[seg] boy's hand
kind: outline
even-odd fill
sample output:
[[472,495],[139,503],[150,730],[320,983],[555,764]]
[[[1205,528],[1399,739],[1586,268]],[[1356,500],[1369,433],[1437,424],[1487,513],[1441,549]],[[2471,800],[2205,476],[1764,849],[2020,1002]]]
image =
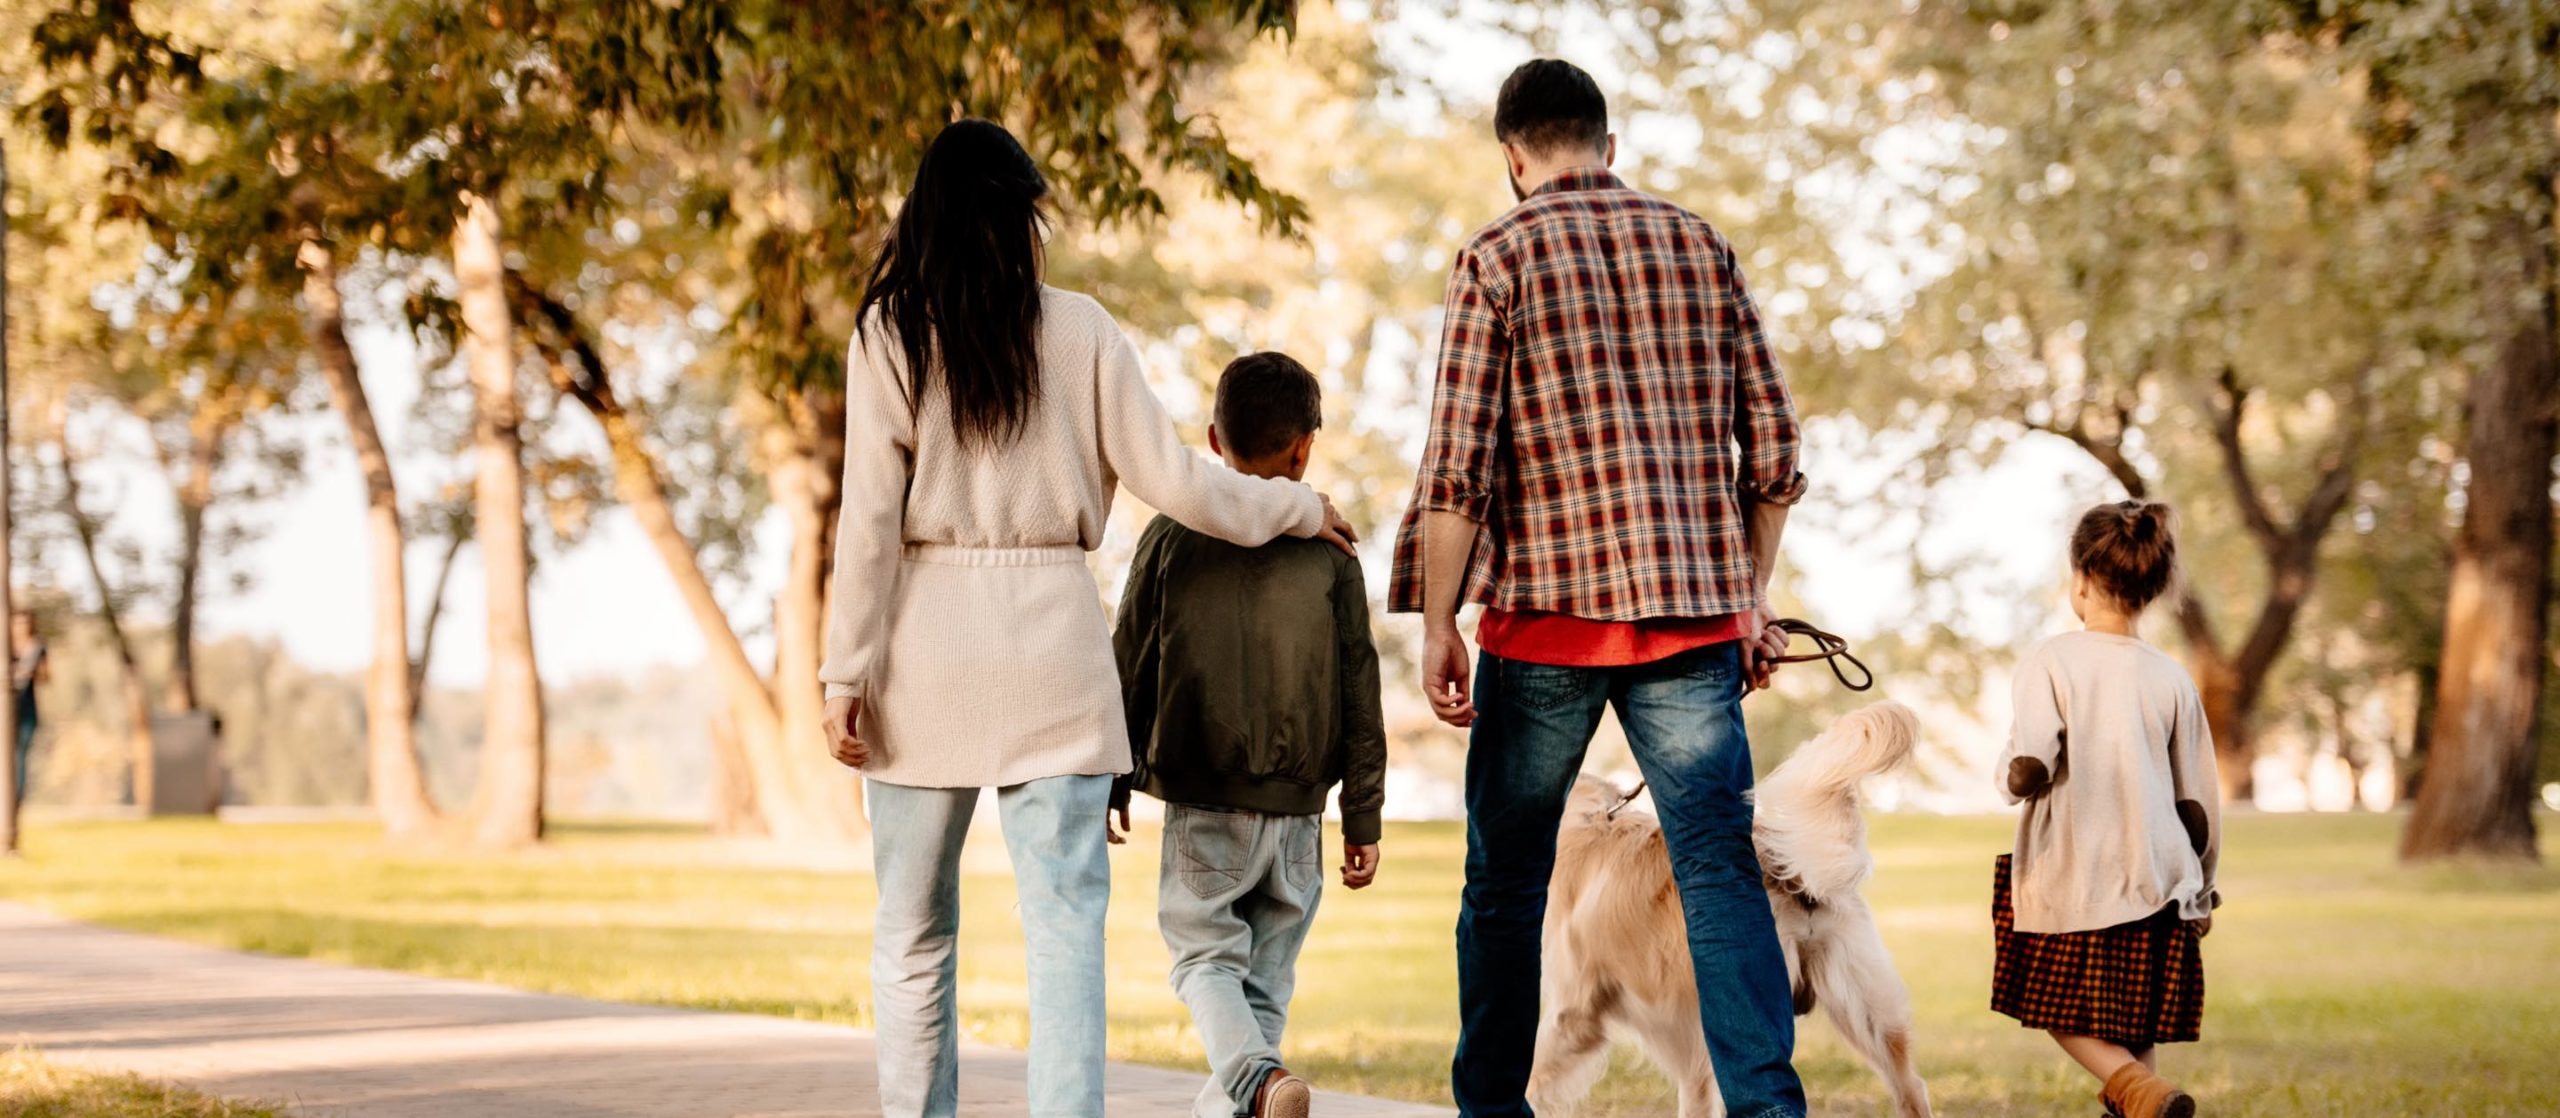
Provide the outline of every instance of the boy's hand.
[[862,703],[860,699],[848,697],[828,700],[825,708],[824,723],[831,754],[840,764],[859,770],[867,763],[869,754],[868,744],[860,739],[858,726]]
[[1373,882],[1379,866],[1381,856],[1379,845],[1373,843],[1362,845],[1345,845],[1345,863],[1341,870],[1342,885],[1353,890],[1362,889]]
[[1106,811],[1106,830],[1108,843],[1114,845],[1126,844],[1132,827],[1129,807],[1124,804]]

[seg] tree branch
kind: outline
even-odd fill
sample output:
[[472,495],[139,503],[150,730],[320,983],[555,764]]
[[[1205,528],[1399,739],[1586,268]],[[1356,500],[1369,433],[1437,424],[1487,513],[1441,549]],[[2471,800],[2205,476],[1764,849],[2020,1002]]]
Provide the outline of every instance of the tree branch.
[[2313,584],[2320,543],[2351,500],[2355,485],[2357,460],[2371,425],[2366,388],[2372,372],[2366,370],[2350,381],[2344,405],[2345,423],[2319,460],[2320,472],[2297,517],[2263,543],[2269,572],[2268,599],[2238,658],[2244,671],[2256,673],[2265,671],[2281,653]]
[[605,372],[604,364],[570,307],[512,269],[506,273],[506,287],[532,342],[545,359],[556,390],[577,400],[600,420],[621,416],[623,409]]
[[2276,522],[2253,475],[2241,438],[2241,422],[2250,392],[2239,383],[2234,368],[2226,363],[2218,374],[2219,399],[2208,401],[2207,408],[2226,476],[2247,529],[2270,558],[2283,547],[2287,533]]

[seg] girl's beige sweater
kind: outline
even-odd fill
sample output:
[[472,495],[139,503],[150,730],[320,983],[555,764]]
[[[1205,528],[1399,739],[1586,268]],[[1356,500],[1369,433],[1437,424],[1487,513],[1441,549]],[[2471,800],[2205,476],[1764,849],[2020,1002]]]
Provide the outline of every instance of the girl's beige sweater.
[[[2014,674],[2014,729],[1995,776],[2008,803],[2025,802],[2013,850],[2013,901],[2017,931],[2044,934],[2094,930],[2142,919],[2172,904],[2186,920],[2208,916],[2218,901],[2215,881],[2220,835],[2218,789],[2213,744],[2196,690],[2182,666],[2135,637],[2082,630],[2049,638],[2028,654]],[[2022,797],[2014,773],[2043,772],[2050,783]]]

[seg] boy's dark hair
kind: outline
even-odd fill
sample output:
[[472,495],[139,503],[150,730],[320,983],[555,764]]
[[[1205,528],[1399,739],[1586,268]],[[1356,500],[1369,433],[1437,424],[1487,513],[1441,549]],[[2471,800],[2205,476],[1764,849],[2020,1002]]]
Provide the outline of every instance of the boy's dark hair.
[[2169,591],[2177,572],[2176,541],[2171,507],[2161,502],[2129,500],[2098,505],[2084,513],[2071,537],[2070,560],[2074,570],[2086,576],[2128,611],[2139,611]]
[[1497,139],[1542,154],[1570,146],[1599,152],[1605,145],[1609,134],[1605,97],[1589,74],[1573,64],[1557,59],[1536,59],[1520,65],[1504,81],[1497,100],[1494,128]]
[[1314,375],[1301,363],[1285,354],[1267,351],[1240,356],[1223,369],[1216,387],[1214,419],[1224,445],[1243,460],[1261,460],[1288,447],[1297,439],[1321,427],[1321,389]]

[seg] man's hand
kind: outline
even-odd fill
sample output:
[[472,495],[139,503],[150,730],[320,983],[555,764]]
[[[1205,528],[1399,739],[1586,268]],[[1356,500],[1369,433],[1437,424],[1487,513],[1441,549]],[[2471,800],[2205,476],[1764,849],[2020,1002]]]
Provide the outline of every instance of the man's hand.
[[2213,926],[2213,919],[2211,914],[2198,919],[2187,921],[2188,925],[2194,929],[2195,933],[2200,939],[2209,935]]
[[1761,603],[1745,614],[1744,629],[1741,644],[1742,664],[1748,687],[1757,690],[1769,687],[1776,666],[1775,659],[1787,654],[1787,635],[1775,626],[1777,615],[1763,592]]
[[1324,514],[1324,526],[1313,538],[1330,543],[1356,559],[1358,555],[1356,547],[1359,537],[1357,531],[1338,511],[1329,496],[1319,494]]
[[1106,811],[1106,831],[1108,844],[1115,845],[1126,844],[1132,828],[1129,806],[1125,803]]
[[861,769],[869,761],[869,747],[860,737],[858,724],[862,708],[861,699],[848,697],[827,700],[824,723],[831,754],[839,763],[854,769]]
[[1426,694],[1435,717],[1452,727],[1465,728],[1472,724],[1477,714],[1471,695],[1469,652],[1465,639],[1452,619],[1426,623],[1426,639],[1422,659]]
[[1345,887],[1354,890],[1362,889],[1374,881],[1381,859],[1380,848],[1376,843],[1360,845],[1345,845],[1345,863],[1341,869],[1341,881]]

